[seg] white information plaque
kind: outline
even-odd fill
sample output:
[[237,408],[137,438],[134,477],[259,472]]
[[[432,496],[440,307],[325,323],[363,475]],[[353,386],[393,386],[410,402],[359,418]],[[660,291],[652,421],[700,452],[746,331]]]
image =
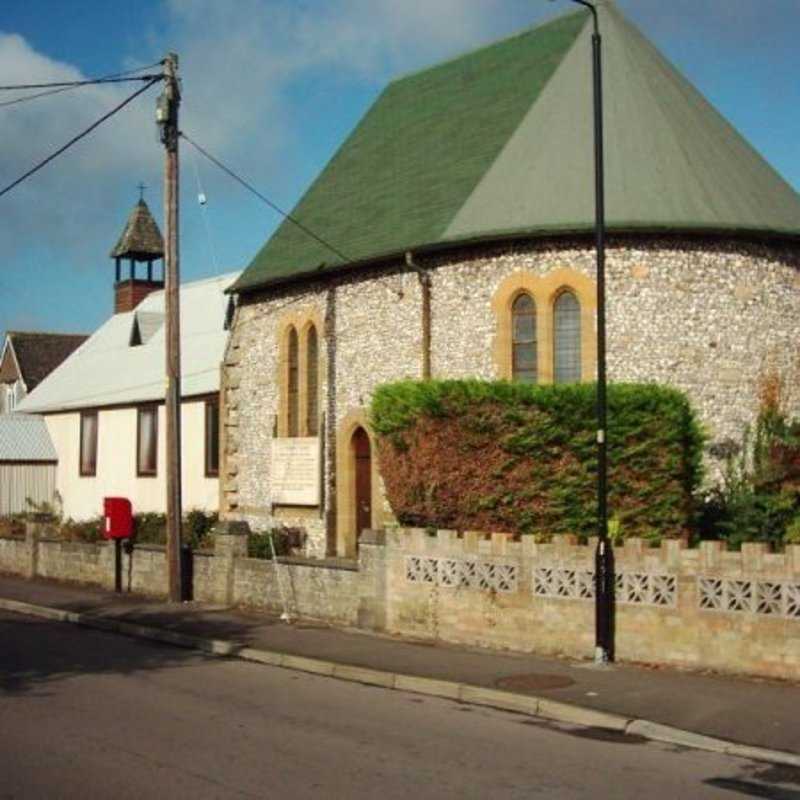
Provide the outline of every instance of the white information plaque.
[[320,446],[318,437],[304,437],[300,438],[276,438],[272,440],[271,484],[273,504],[307,506],[317,506],[320,502]]

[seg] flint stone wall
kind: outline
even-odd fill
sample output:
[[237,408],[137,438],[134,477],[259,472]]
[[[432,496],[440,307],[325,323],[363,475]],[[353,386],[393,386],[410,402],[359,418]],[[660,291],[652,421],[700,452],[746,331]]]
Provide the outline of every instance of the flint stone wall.
[[[641,238],[611,241],[607,255],[608,370],[611,381],[647,381],[671,385],[686,392],[713,441],[728,438],[738,440],[757,414],[761,381],[768,375],[780,375],[787,412],[800,415],[800,360],[797,344],[800,315],[800,250],[795,246]],[[317,312],[332,340],[319,339],[321,354],[332,344],[334,387],[331,393],[327,374],[321,374],[320,409],[327,409],[327,428],[325,512],[331,506],[333,447],[337,424],[355,409],[367,409],[376,386],[387,381],[422,376],[421,288],[417,275],[398,265],[243,298],[233,328],[224,365],[226,439],[221,512],[229,518],[247,520],[256,529],[285,523],[308,533],[308,554],[325,555],[326,517],[316,509],[273,508],[270,490],[270,450],[279,400],[277,331],[280,317],[289,310]],[[509,246],[417,259],[431,274],[431,361],[433,378],[497,378],[493,349],[497,323],[491,306],[494,294],[507,276],[523,271],[542,276],[560,268],[571,268],[595,280],[594,246],[580,241]]]

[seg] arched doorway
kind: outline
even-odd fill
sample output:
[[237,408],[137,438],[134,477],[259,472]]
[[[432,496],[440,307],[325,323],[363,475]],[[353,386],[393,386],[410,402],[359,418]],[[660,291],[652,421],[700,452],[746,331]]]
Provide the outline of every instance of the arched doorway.
[[335,554],[340,557],[356,559],[358,538],[364,529],[382,528],[383,520],[383,508],[380,492],[380,479],[378,467],[378,453],[371,435],[366,411],[360,407],[349,410],[337,427],[336,450],[335,497],[336,503]]
[[351,448],[354,465],[354,490],[353,494],[355,529],[355,545],[357,550],[358,541],[362,531],[372,527],[372,464],[370,438],[362,426],[355,429],[351,438]]

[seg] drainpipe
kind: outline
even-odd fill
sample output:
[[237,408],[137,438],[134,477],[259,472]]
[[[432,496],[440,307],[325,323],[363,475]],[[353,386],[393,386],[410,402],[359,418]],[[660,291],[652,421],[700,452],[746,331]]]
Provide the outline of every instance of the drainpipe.
[[422,268],[415,262],[411,251],[406,251],[405,260],[408,267],[416,272],[419,280],[422,298],[422,380],[429,380],[431,376],[431,279],[430,272]]
[[327,364],[327,408],[321,432],[325,438],[325,451],[327,451],[328,479],[321,500],[326,503],[326,556],[333,556],[337,555],[337,461],[336,442],[337,430],[336,397],[336,287],[333,283],[326,292],[325,333]]

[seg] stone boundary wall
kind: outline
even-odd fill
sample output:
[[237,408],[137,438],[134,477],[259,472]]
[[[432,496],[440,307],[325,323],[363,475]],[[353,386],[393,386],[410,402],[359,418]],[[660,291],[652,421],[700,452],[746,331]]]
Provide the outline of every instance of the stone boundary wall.
[[28,543],[25,538],[0,538],[0,570],[8,573],[30,577],[34,575],[32,560]]
[[[427,640],[589,659],[594,652],[594,542],[579,546],[573,537],[560,537],[552,544],[537,544],[530,536],[517,541],[508,535],[398,529],[364,532],[356,561],[281,559],[277,564],[247,557],[247,525],[223,522],[215,534],[215,553],[194,553],[194,599],[205,602],[244,605],[282,614],[286,604],[292,616]],[[687,549],[679,540],[667,540],[654,550],[635,538],[615,549],[616,595],[616,655],[619,660],[664,664],[800,680],[800,545],[789,546],[783,554],[770,553],[763,544],[745,544],[740,552],[727,552],[721,542],[705,542],[697,549]],[[25,539],[0,539],[0,571],[30,577],[38,576],[114,588],[113,544],[76,544],[41,538],[35,527],[30,525]],[[166,562],[163,548],[141,545],[123,563],[123,585],[143,594],[166,596]]]
[[[385,626],[384,603],[384,547],[363,542],[358,561],[330,562],[296,559],[280,560],[277,570],[272,562],[247,557],[247,526],[237,528],[237,523],[224,523],[215,532],[215,552],[193,552],[193,598],[199,602],[233,604],[265,609],[279,615],[287,605],[292,618],[304,617],[349,626],[381,629]],[[79,543],[47,538],[41,534],[48,529],[29,523],[25,538],[0,538],[0,572],[30,578],[37,577],[114,589],[114,543]],[[123,552],[123,591],[164,598],[168,593],[166,557],[163,545],[136,545],[131,557]]]
[[[572,537],[559,537],[553,544],[536,544],[530,536],[514,542],[510,536],[440,531],[431,536],[421,529],[387,532],[388,631],[470,645],[584,658],[592,657],[594,646],[594,544],[579,546]],[[721,542],[703,542],[699,549],[686,549],[679,540],[664,541],[659,549],[648,549],[641,540],[631,539],[615,550],[616,598],[616,654],[619,660],[669,664],[796,679],[800,677],[800,546],[789,546],[785,554],[770,554],[764,544],[745,544],[740,552],[727,552]]]
[[[115,556],[113,543],[92,543],[70,542],[48,537],[46,526],[43,535],[39,526],[29,524],[25,538],[0,538],[0,572],[32,578],[37,577],[113,589],[115,577]],[[159,597],[166,595],[168,590],[164,546],[144,544],[136,546],[131,558],[123,552],[122,571],[124,590]]]

